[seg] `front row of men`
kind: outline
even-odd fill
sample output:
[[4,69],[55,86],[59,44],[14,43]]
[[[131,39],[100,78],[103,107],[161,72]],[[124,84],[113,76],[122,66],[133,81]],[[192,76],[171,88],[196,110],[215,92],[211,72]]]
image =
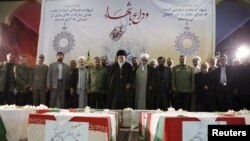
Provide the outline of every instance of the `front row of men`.
[[83,108],[88,105],[94,108],[101,108],[122,109],[128,107],[132,107],[138,109],[155,109],[159,108],[165,110],[170,106],[172,106],[178,109],[190,110],[194,102],[197,111],[224,111],[234,108],[234,95],[237,88],[237,75],[234,69],[228,66],[226,56],[221,56],[219,60],[219,68],[213,68],[208,74],[208,63],[203,63],[199,72],[193,67],[186,65],[186,57],[180,54],[179,64],[172,68],[165,66],[165,57],[159,57],[157,61],[160,64],[152,66],[148,64],[149,54],[142,54],[140,57],[140,65],[133,67],[126,60],[127,55],[125,50],[119,50],[116,55],[116,62],[110,66],[107,65],[107,58],[94,57],[94,67],[86,68],[86,58],[82,56],[78,58],[78,68],[76,68],[76,61],[71,61],[70,67],[63,62],[64,54],[61,52],[57,53],[57,61],[47,66],[43,64],[44,56],[40,55],[38,60],[38,64],[31,69],[27,65],[27,59],[23,56],[19,57],[20,65],[14,65],[14,57],[11,53],[7,55],[7,61],[0,65],[0,104],[13,104],[22,105],[31,104],[33,98],[33,105],[46,104],[46,93],[50,91],[49,98],[49,107],[72,108]]

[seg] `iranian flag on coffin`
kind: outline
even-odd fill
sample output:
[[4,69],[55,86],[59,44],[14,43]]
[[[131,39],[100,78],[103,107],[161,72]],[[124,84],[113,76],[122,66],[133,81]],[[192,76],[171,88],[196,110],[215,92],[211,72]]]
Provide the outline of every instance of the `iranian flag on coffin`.
[[150,111],[146,112],[140,112],[139,119],[140,117],[139,122],[139,134],[144,138],[146,138],[147,130],[147,125],[148,115],[156,112],[154,111]]
[[[198,138],[203,139],[207,137],[207,125],[210,124],[233,124],[244,125],[246,124],[245,117],[232,117],[218,116],[215,121],[208,123],[205,122],[196,117],[161,117],[158,122],[157,128],[155,133],[157,134],[153,135],[149,132],[148,131],[149,137],[151,136],[150,140],[157,141],[185,141],[187,138],[192,139]],[[150,129],[150,125],[154,121],[150,121],[148,126]],[[149,120],[151,115],[148,115]],[[189,129],[192,128],[192,130]]]
[[[110,117],[114,115],[106,116],[92,117],[86,116],[81,116],[77,115],[68,121],[71,122],[87,122],[89,123],[88,140],[91,141],[110,141],[115,140],[116,129],[114,127],[114,130],[111,130],[112,124],[115,124],[115,120],[114,122],[113,120],[111,125],[111,119]],[[45,126],[46,120],[52,120],[56,121],[56,119],[53,113],[48,113],[44,114],[30,114],[29,116],[28,135],[28,140],[35,141],[44,141],[45,137]]]

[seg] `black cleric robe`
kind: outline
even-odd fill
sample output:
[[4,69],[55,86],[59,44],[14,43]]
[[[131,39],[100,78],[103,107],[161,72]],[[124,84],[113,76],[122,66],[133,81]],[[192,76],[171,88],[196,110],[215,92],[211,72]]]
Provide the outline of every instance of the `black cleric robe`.
[[[110,71],[108,77],[108,82],[107,80],[108,85],[107,104],[108,108],[117,109],[122,109],[133,106],[132,105],[134,100],[131,92],[131,89],[133,70],[132,66],[127,62],[126,62],[122,65],[121,69],[118,63],[115,63],[111,66]],[[130,85],[130,89],[126,89],[126,85]]]

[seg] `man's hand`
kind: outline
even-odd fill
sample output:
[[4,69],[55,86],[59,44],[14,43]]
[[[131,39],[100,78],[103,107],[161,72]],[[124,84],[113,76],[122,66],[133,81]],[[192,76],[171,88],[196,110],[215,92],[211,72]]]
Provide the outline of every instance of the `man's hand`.
[[128,83],[125,88],[127,90],[131,88],[131,84]]
[[73,95],[74,93],[74,89],[72,88],[70,88],[70,94]]

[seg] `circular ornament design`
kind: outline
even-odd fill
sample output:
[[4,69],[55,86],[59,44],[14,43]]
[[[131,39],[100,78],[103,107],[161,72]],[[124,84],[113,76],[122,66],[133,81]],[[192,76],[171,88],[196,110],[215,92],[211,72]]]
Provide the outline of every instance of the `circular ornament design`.
[[[181,54],[190,56],[196,53],[196,51],[197,53],[200,46],[200,42],[198,36],[197,37],[194,33],[188,32],[182,32],[184,33],[180,33],[176,38],[175,42],[175,46],[178,52]],[[187,40],[191,42],[191,46],[189,47],[188,48],[183,45],[183,43],[186,39]]]

